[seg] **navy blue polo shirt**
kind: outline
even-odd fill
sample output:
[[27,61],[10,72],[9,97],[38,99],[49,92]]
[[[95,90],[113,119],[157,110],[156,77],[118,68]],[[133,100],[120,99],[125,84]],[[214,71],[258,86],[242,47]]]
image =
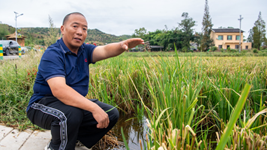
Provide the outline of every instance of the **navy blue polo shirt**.
[[65,77],[67,85],[71,87],[79,93],[84,96],[88,93],[89,77],[89,64],[92,63],[92,54],[96,46],[83,43],[79,49],[77,55],[71,52],[64,43],[62,39],[58,39],[56,43],[48,47],[44,53],[42,57],[39,65],[37,74],[33,88],[34,93],[31,98],[28,105],[27,110],[28,111],[31,105],[36,101],[48,95],[52,95],[51,89],[46,81],[54,77]]

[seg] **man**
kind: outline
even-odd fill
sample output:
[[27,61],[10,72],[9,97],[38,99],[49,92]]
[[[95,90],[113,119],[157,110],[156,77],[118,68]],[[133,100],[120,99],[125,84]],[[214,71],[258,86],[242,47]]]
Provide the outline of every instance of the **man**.
[[62,38],[48,48],[43,55],[40,62],[37,75],[33,89],[34,93],[30,100],[27,110],[27,115],[31,122],[45,129],[51,130],[52,140],[45,149],[56,150],[74,150],[77,139],[87,147],[90,148],[110,130],[114,126],[118,119],[119,115],[117,109],[111,106],[101,102],[96,99],[88,100],[85,97],[88,92],[89,76],[89,64],[105,59],[119,55],[129,48],[132,48],[140,44],[144,44],[143,40],[138,38],[130,39],[120,42],[97,47],[93,45],[83,44],[87,35],[87,22],[84,16],[81,13],[75,12],[67,15],[64,19],[61,28]]

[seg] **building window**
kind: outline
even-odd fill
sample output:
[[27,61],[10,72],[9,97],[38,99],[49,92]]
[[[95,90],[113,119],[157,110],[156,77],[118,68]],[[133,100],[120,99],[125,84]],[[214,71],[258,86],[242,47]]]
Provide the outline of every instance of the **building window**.
[[230,48],[230,45],[227,45],[227,49]]
[[236,40],[240,40],[240,36],[238,35],[236,35]]
[[232,35],[227,35],[227,40],[232,40]]
[[246,49],[248,49],[248,46],[246,46]]
[[218,38],[218,40],[223,40],[223,35],[219,35]]
[[235,45],[235,49],[239,49],[239,45]]
[[221,49],[222,49],[222,45],[218,45],[218,48]]

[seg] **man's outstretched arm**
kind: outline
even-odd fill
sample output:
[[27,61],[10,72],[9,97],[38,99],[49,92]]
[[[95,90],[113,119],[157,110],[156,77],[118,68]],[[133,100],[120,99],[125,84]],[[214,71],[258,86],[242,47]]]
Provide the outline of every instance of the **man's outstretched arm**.
[[93,53],[93,60],[91,61],[95,62],[112,57],[119,55],[130,48],[132,48],[138,45],[143,44],[144,44],[144,40],[143,40],[140,38],[133,38],[131,39],[130,39],[116,43],[112,43],[104,46],[100,46],[96,47]]

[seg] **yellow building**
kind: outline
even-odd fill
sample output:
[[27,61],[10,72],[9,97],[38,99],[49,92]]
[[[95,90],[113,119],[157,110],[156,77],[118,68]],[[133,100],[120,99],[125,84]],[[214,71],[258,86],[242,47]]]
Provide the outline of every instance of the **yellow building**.
[[[212,29],[211,36],[216,47],[218,47],[218,49],[227,49],[229,46],[232,49],[239,49],[239,42],[240,36],[239,29],[232,29],[226,28],[228,29]],[[252,43],[250,42],[243,42],[243,32],[241,29],[241,49],[247,49],[247,50],[252,48]]]

